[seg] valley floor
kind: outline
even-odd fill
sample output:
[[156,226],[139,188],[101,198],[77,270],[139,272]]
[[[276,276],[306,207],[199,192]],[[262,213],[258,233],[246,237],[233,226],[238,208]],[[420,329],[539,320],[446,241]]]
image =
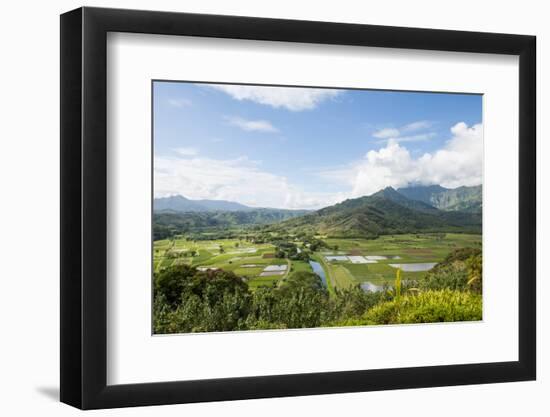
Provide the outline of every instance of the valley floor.
[[[391,285],[395,279],[396,268],[401,268],[403,280],[417,280],[423,277],[434,264],[440,262],[451,252],[458,248],[471,247],[481,247],[482,237],[477,234],[420,234],[386,235],[373,240],[354,238],[321,238],[327,246],[311,253],[311,261],[318,262],[324,271],[325,279],[329,292],[333,293],[335,288],[345,288],[360,285],[367,290],[376,291],[386,284]],[[158,272],[173,265],[184,264],[195,266],[199,269],[220,269],[231,271],[246,280],[251,290],[260,286],[276,286],[291,273],[298,271],[306,271],[313,272],[312,265],[306,261],[276,258],[276,246],[269,243],[257,244],[241,239],[229,239],[194,241],[182,237],[174,239],[154,241],[154,271]],[[305,243],[294,240],[294,244],[305,249]]]

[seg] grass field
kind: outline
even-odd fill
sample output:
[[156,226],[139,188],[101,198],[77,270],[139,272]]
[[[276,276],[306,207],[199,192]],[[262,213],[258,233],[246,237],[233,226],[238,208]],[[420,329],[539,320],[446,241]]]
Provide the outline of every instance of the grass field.
[[313,272],[313,271],[309,263],[304,261],[291,261],[291,267],[290,272],[301,272],[299,271]]
[[[463,234],[455,234],[449,233],[444,235],[424,234],[390,235],[371,240],[361,239],[324,239],[329,247],[337,248],[334,253],[358,256],[385,256],[389,259],[379,260],[375,263],[361,264],[354,264],[350,262],[328,262],[332,275],[340,279],[337,285],[342,286],[349,285],[348,281],[349,275],[355,283],[368,282],[378,285],[386,283],[391,284],[395,279],[396,269],[388,264],[413,263],[436,263],[442,261],[448,253],[456,249],[466,247],[481,247],[481,235]],[[417,280],[425,276],[426,272],[414,272],[402,271],[402,280]]]
[[342,265],[331,265],[332,271],[332,275],[334,279],[336,288],[349,288],[354,286],[357,282],[354,277],[347,268]]
[[[468,247],[481,247],[481,235],[461,234],[449,234],[443,235],[421,234],[395,235],[383,236],[373,240],[361,239],[323,239],[330,249],[324,248],[310,255],[321,264],[327,276],[327,285],[329,292],[333,293],[334,288],[348,288],[363,282],[370,282],[377,285],[394,282],[396,269],[388,264],[395,263],[437,263],[444,259],[446,255],[457,248]],[[276,258],[265,254],[273,254],[277,249],[269,243],[257,244],[237,239],[229,239],[198,241],[190,241],[182,237],[172,240],[160,240],[154,242],[154,268],[157,272],[172,265],[184,264],[200,267],[217,268],[233,272],[246,279],[251,288],[262,286],[273,286],[293,272],[304,271],[313,272],[308,262]],[[331,254],[361,256],[385,256],[389,259],[379,259],[376,263],[356,264],[346,261],[327,261],[324,257]],[[284,275],[260,276],[265,267],[272,265],[285,265],[289,265]],[[401,273],[404,280],[416,280],[422,278],[427,272],[405,272]]]
[[324,241],[331,247],[338,246],[338,251],[346,253],[352,251],[354,255],[371,255],[400,256],[399,262],[436,262],[442,259],[450,252],[455,249],[463,247],[481,247],[481,235],[467,234],[460,234],[446,233],[444,238],[440,238],[435,235],[429,234],[386,235],[373,240],[361,239],[335,239],[329,238]]
[[[247,279],[249,286],[253,288],[260,286],[271,286],[287,275],[260,277],[260,273],[269,265],[286,265],[288,260],[275,258],[263,258],[264,253],[272,253],[276,248],[270,244],[254,244],[244,241],[235,239],[231,240],[227,239],[220,240],[192,241],[181,238],[172,240],[162,240],[154,242],[154,268],[157,272],[164,268],[174,265],[185,264],[198,267],[217,268],[233,272]],[[306,265],[292,265],[294,269],[305,270],[310,266],[306,263],[301,262]]]
[[[326,243],[331,247],[338,247],[338,252],[359,256],[370,256],[374,255],[392,257],[399,257],[395,259],[388,259],[378,260],[377,263],[359,264],[337,262],[331,263],[331,267],[337,266],[345,268],[351,275],[356,282],[370,282],[377,285],[387,283],[391,284],[395,279],[395,269],[388,264],[413,263],[436,263],[441,261],[451,252],[456,249],[466,247],[481,247],[481,235],[448,233],[444,235],[430,234],[415,234],[382,236],[377,239],[370,240],[362,239],[325,239]],[[414,272],[402,271],[403,280],[417,280],[422,278],[427,272]],[[345,275],[340,271],[341,276]]]

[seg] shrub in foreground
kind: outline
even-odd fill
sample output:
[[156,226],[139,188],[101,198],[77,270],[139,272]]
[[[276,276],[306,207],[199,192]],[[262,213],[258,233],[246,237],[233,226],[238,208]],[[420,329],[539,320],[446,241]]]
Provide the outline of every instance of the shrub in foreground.
[[445,322],[468,321],[482,320],[482,298],[480,294],[443,289],[445,290],[430,290],[414,295],[407,295],[400,298],[378,304],[370,309],[359,319],[354,319],[331,324],[335,326],[366,325],[420,323]]

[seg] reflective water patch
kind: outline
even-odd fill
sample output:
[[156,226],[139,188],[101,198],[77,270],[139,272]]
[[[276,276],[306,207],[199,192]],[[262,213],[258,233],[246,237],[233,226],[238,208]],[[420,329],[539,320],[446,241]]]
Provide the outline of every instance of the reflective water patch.
[[284,271],[281,272],[277,271],[265,271],[259,274],[260,277],[272,276],[276,276],[283,275],[284,273]]
[[264,267],[264,272],[283,271],[283,272],[286,271],[287,267],[287,265],[285,264],[283,265],[270,265],[265,268]]
[[337,255],[339,256],[326,256],[325,259],[330,262],[331,261],[347,261],[348,259],[348,257],[346,256],[341,256]]
[[433,268],[436,264],[437,263],[412,263],[408,264],[389,264],[391,267],[398,268],[405,272],[414,272],[427,271]]
[[365,258],[367,257],[359,256],[348,256],[349,261],[350,261],[354,264],[361,264],[376,263],[376,260],[370,260]]
[[366,259],[376,261],[381,260],[385,260],[389,258],[387,256],[375,255],[368,255],[370,256],[365,256]]

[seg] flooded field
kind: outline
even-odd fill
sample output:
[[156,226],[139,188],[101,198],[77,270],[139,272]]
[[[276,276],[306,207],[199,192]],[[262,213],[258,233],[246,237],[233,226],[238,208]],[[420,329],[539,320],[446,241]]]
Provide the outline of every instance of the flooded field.
[[391,267],[400,269],[405,272],[415,272],[428,271],[433,268],[436,264],[437,263],[410,263],[406,264],[389,264]]

